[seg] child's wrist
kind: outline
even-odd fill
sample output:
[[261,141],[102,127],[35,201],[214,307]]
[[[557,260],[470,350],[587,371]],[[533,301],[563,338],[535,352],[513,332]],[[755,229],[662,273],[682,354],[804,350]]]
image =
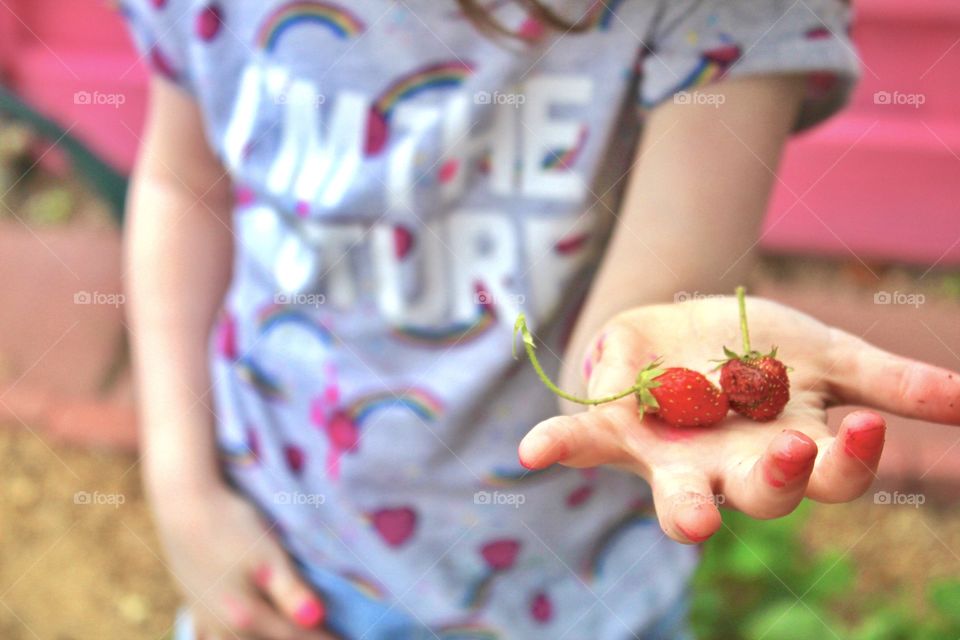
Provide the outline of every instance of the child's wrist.
[[216,460],[212,454],[208,458],[198,455],[200,451],[194,450],[187,454],[167,451],[156,443],[152,446],[148,445],[144,448],[143,467],[143,477],[146,490],[154,500],[179,499],[190,496],[198,496],[223,490],[225,486]]

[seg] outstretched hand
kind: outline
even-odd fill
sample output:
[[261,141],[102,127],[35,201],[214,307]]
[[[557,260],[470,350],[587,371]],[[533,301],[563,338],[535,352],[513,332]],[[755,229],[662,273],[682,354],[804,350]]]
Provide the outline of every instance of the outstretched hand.
[[[573,467],[612,465],[639,474],[651,484],[661,528],[679,542],[702,542],[722,526],[716,496],[723,496],[723,504],[757,518],[781,517],[793,511],[804,496],[823,502],[845,502],[864,494],[874,479],[884,443],[885,421],[879,414],[863,408],[846,415],[835,437],[826,426],[826,407],[838,405],[862,405],[928,421],[960,425],[960,374],[887,353],[848,333],[826,325],[791,308],[764,299],[748,298],[751,336],[756,349],[777,345],[779,358],[790,368],[790,400],[782,414],[771,422],[755,422],[732,412],[716,426],[685,428],[671,427],[654,415],[640,416],[634,394],[572,414],[553,417],[536,425],[519,444],[521,463],[535,470],[557,463]],[[589,398],[615,395],[634,385],[638,371],[659,356],[669,366],[685,366],[709,375],[725,346],[736,347],[740,340],[737,303],[733,297],[692,300],[678,304],[641,307],[613,317],[593,344],[585,371]]]

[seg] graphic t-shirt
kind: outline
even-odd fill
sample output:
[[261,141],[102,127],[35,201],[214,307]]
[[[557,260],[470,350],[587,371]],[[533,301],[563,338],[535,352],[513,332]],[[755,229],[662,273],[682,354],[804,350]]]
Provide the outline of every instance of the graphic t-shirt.
[[857,69],[846,35],[847,9],[833,0],[695,2],[623,1],[550,3],[557,11],[589,22],[586,32],[551,31],[511,1],[485,3],[514,38],[481,33],[452,0],[277,1],[134,0],[123,8],[152,67],[191,94],[202,111],[208,138],[236,187],[234,276],[210,345],[218,441],[226,474],[276,525],[288,550],[327,601],[331,628],[345,638],[438,638],[615,639],[643,633],[681,599],[697,550],[668,541],[656,522],[648,487],[637,477],[606,469],[526,471],[517,461],[516,444],[531,427],[558,409],[527,363],[511,358],[512,323],[523,310],[544,343],[540,350],[553,376],[630,170],[642,110],[723,77],[772,72],[811,72],[811,91],[799,126],[821,119],[840,103]]

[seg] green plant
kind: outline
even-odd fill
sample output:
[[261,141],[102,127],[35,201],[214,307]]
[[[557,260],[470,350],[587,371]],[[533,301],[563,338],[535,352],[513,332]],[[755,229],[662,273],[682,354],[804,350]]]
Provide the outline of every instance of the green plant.
[[[758,522],[736,512],[724,513],[724,527],[705,545],[703,561],[694,579],[691,619],[699,640],[806,640],[810,638],[841,638],[853,640],[930,640],[960,637],[960,580],[935,581],[929,585],[927,610],[919,611],[908,605],[903,597],[895,594],[858,601],[853,598],[856,568],[849,556],[838,551],[811,552],[801,541],[801,529],[810,507],[805,502],[793,515],[777,520]],[[844,616],[840,615],[839,604],[844,605]]]

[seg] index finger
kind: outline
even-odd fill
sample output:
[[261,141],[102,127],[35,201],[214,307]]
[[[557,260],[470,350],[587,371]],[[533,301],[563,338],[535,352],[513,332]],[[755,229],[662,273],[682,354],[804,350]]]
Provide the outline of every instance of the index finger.
[[834,343],[837,364],[831,376],[831,385],[838,400],[846,403],[863,405],[891,412],[906,417],[960,426],[960,373],[887,352],[843,331],[835,330]]

